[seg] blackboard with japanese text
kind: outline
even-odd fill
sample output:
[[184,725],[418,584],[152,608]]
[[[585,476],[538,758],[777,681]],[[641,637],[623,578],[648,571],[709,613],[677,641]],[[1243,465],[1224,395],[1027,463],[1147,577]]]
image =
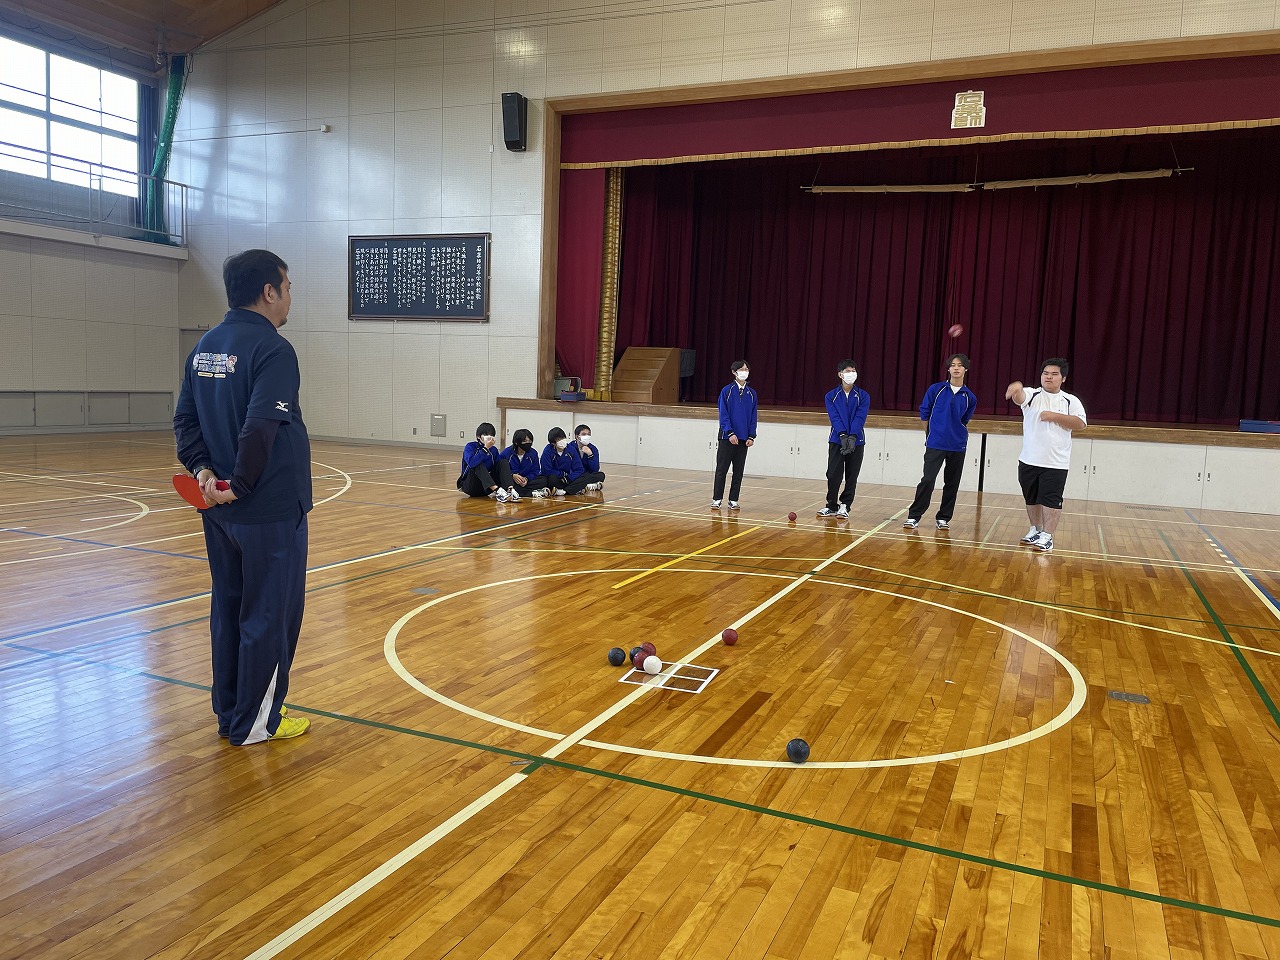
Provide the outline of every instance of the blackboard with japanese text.
[[489,315],[489,277],[490,233],[470,234],[349,237],[349,319],[356,319],[487,321]]

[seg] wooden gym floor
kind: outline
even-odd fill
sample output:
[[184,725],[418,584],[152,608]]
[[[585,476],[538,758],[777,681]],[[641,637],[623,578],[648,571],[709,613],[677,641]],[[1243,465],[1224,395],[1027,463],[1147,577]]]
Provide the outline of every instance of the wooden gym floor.
[[[79,958],[772,957],[1280,958],[1280,626],[1277,517],[1069,503],[1052,556],[1015,545],[1027,525],[1018,497],[963,495],[951,532],[901,530],[908,489],[863,485],[849,523],[817,520],[821,483],[748,477],[740,515],[709,511],[710,472],[611,467],[603,495],[501,506],[455,493],[456,452],[317,442],[308,608],[287,702],[313,731],[292,741],[234,749],[218,738],[208,700],[207,573],[197,515],[171,493],[172,438],[150,434],[0,438],[0,958]],[[622,684],[605,651],[646,641],[683,675],[719,670],[700,691]],[[799,736],[813,745],[809,764],[786,763],[785,742]],[[741,642],[723,646],[720,630],[736,623]]]

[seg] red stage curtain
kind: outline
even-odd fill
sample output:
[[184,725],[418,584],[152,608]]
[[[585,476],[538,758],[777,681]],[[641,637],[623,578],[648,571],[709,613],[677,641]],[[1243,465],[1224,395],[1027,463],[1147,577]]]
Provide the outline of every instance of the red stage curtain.
[[579,377],[584,388],[593,387],[598,341],[606,184],[606,171],[598,170],[562,171],[560,187],[558,265],[556,296],[556,359],[563,375]]
[[[1280,378],[1264,376],[1267,354],[1275,355],[1280,316],[1280,131],[1189,135],[1176,139],[1177,158],[1195,171],[1170,179],[956,194],[811,195],[799,186],[813,183],[943,183],[1145,169],[1173,165],[1170,140],[1158,138],[995,145],[828,157],[738,161],[636,169],[627,171],[618,352],[633,344],[693,347],[699,356],[688,399],[711,403],[735,358],[747,358],[764,404],[814,406],[835,382],[837,361],[851,355],[878,410],[915,410],[924,386],[941,378],[943,359],[955,349],[970,354],[982,413],[1008,414],[1002,391],[1010,379],[1036,380],[1040,360],[1061,354],[1073,362],[1067,388],[1080,395],[1093,419],[1230,424],[1242,418],[1280,418]],[[955,322],[966,330],[955,342],[944,333]]]

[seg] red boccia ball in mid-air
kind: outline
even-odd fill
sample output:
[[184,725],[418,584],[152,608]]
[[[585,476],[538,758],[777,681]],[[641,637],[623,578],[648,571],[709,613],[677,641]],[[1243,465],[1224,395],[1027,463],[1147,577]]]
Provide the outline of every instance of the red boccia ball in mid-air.
[[948,333],[953,339],[959,337],[963,332],[963,327],[959,324],[954,324],[949,328]]

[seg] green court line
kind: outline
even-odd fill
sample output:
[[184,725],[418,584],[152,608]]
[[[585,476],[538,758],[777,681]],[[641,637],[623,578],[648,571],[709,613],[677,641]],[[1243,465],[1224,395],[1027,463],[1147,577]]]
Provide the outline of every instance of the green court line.
[[[663,783],[515,750],[286,702],[289,710],[450,745],[473,749],[527,762],[520,772],[530,774],[543,767],[551,767],[611,780],[800,824],[902,848],[1051,881],[1230,919],[1280,928],[1280,919],[1273,918],[1091,880],[894,836]],[[66,658],[155,681],[207,692],[212,689],[206,685],[103,663],[54,651],[31,650],[50,658]]]
[[1185,566],[1181,566],[1181,559],[1172,544],[1162,531],[1156,530],[1176,561],[1178,561],[1183,573],[1212,619],[1222,637],[1231,648],[1238,662],[1277,726],[1280,727],[1280,711],[1234,639],[1190,572]]

